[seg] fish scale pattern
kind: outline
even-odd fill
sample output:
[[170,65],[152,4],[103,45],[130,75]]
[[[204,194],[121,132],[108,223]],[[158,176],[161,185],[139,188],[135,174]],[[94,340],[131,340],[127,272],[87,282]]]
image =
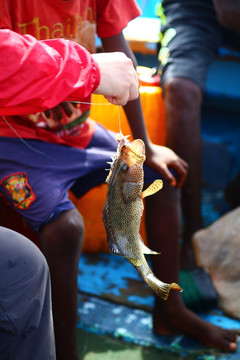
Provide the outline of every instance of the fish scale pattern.
[[176,284],[166,284],[155,277],[146,260],[144,254],[158,254],[146,246],[143,242],[139,233],[141,219],[143,211],[143,196],[151,195],[162,188],[162,180],[157,180],[146,190],[142,193],[143,183],[143,164],[145,160],[145,146],[142,140],[137,139],[132,142],[126,141],[126,137],[118,138],[119,144],[116,156],[113,160],[109,174],[106,180],[107,184],[107,196],[103,210],[103,222],[106,230],[108,246],[111,253],[116,255],[123,256],[134,266],[147,284],[157,295],[166,300],[170,289],[173,288],[180,291],[182,289]]

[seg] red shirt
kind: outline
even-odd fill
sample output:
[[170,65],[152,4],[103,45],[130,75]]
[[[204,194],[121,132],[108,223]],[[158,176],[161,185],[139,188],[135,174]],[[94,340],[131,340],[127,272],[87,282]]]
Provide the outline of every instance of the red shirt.
[[[116,35],[121,32],[128,22],[140,14],[140,10],[134,0],[69,0],[65,1],[61,0],[6,0],[2,2],[0,10],[0,27],[11,29],[20,34],[31,34],[39,40],[46,39],[64,38],[73,40],[82,45],[91,52],[95,52],[95,34],[102,38]],[[39,126],[28,121],[27,122],[25,117],[15,116],[8,116],[7,121],[12,124],[18,135],[2,120],[0,122],[0,136],[20,136],[24,138],[39,139],[46,141],[69,144],[71,146],[84,147],[88,144],[94,131],[94,123],[89,119],[74,126],[60,132],[55,133],[43,127],[44,120],[40,115]],[[31,105],[38,107],[38,99],[32,97],[37,87],[41,87],[45,93],[47,78],[45,73],[38,82],[34,84],[34,67],[28,71],[28,77],[16,76],[14,84],[21,83],[21,87],[25,87],[25,95],[32,99]],[[59,87],[53,102],[59,97],[59,104],[64,98],[64,92],[65,82],[71,82],[75,75],[70,71],[65,79],[61,79],[60,83],[56,77],[57,88]],[[96,85],[96,78],[90,76],[91,80],[87,82],[86,92],[76,98],[85,102],[91,102],[90,95],[89,95]],[[81,116],[85,119],[89,111],[90,106],[82,103],[80,108]],[[9,82],[5,81],[5,86],[6,98],[12,91],[12,86],[7,86]],[[48,106],[52,103],[49,99],[45,109],[55,106]],[[53,59],[45,57],[44,62],[53,61]],[[38,56],[36,51],[32,56]],[[88,69],[86,69],[86,76],[88,77]],[[83,62],[83,68],[87,65]],[[85,88],[85,80],[82,80]],[[12,64],[14,70],[15,65]]]

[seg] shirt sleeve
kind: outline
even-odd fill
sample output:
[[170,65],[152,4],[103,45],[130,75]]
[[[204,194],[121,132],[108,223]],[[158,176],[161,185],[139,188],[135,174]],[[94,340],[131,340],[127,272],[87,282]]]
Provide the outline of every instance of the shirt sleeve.
[[135,0],[98,0],[97,3],[97,33],[100,38],[110,37],[118,34],[127,26],[129,22],[140,15],[141,15],[141,10],[137,4]]
[[100,82],[100,71],[97,64],[93,59],[90,53],[78,44],[64,39],[58,39],[38,41],[33,37],[29,35],[20,35],[10,30],[0,30],[0,115],[12,115],[34,113],[51,108],[63,101],[78,101],[86,99],[98,86]]

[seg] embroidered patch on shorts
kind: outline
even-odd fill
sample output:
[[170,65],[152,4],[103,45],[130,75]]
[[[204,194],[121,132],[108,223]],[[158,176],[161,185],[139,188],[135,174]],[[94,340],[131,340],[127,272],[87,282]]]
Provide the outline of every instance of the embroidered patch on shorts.
[[28,181],[28,178],[26,173],[16,173],[8,176],[4,178],[1,182],[3,186],[4,186],[12,200],[15,207],[21,210],[25,210],[29,208],[29,206],[33,203],[36,198],[36,197]]

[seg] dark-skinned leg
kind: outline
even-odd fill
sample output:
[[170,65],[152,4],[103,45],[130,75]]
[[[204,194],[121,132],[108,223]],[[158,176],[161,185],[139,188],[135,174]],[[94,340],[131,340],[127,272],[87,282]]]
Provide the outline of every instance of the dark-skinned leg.
[[184,268],[194,268],[194,258],[191,239],[194,232],[202,227],[201,204],[201,129],[200,118],[202,98],[202,93],[200,87],[192,81],[184,78],[176,78],[168,81],[164,87],[164,98],[166,110],[167,128],[167,146],[172,149],[187,162],[189,166],[187,179],[182,191],[182,208],[184,220],[184,224],[183,243],[181,253],[181,266]]
[[[152,262],[154,274],[161,280],[168,283],[174,282],[179,283],[180,251],[180,244],[179,240],[181,224],[180,213],[181,215],[180,196],[180,189],[172,188],[166,183],[162,190],[158,193],[147,198],[145,206],[146,212],[146,227],[149,245],[150,248],[161,253],[160,255],[152,256]],[[224,350],[234,351],[236,348],[236,335],[230,331],[224,330],[204,321],[197,315],[186,308],[181,299],[181,294],[177,291],[171,290],[167,301],[156,297],[153,317],[154,331],[159,334],[167,334],[184,333],[202,342],[207,346],[218,347]]]
[[56,346],[57,360],[77,360],[76,333],[77,297],[77,282],[78,266],[82,245],[84,233],[84,224],[81,216],[75,208],[71,210],[61,213],[57,219],[43,227],[40,232],[42,250],[48,262],[50,270],[52,289],[53,312]]

